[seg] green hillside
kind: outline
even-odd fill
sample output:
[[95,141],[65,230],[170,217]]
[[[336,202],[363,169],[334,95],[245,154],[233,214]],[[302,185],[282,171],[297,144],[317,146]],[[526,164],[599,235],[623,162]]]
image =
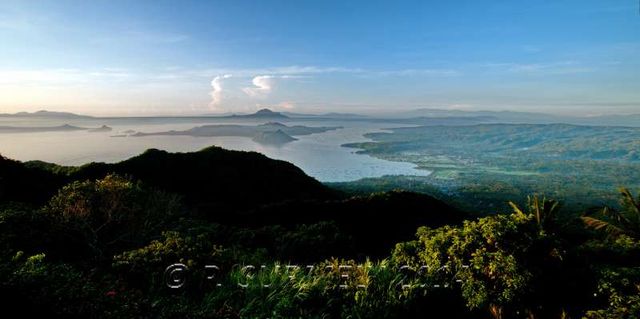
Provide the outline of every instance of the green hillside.
[[397,128],[388,132],[366,134],[374,141],[349,144],[345,146],[359,148],[359,152],[394,161],[410,162],[434,173],[416,184],[415,178],[402,181],[398,179],[377,181],[378,185],[393,183],[405,189],[424,191],[435,188],[462,202],[475,198],[480,205],[461,205],[476,210],[503,208],[507,200],[523,201],[530,193],[546,194],[570,204],[575,213],[590,207],[604,204],[615,205],[617,198],[616,189],[621,186],[640,188],[640,129],[631,127],[586,126],[562,124],[483,124],[460,126],[429,126]]

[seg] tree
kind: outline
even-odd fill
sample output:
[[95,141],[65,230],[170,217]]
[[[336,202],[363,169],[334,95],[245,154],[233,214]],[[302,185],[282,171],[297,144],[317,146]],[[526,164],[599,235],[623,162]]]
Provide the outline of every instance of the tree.
[[470,309],[485,309],[495,318],[502,318],[521,313],[529,313],[531,317],[548,317],[557,315],[562,312],[562,300],[570,295],[566,290],[573,285],[567,283],[574,280],[564,267],[565,253],[561,242],[555,235],[540,231],[540,226],[550,219],[548,213],[556,210],[550,201],[542,201],[543,206],[538,200],[538,209],[528,215],[521,211],[510,215],[497,215],[481,218],[475,221],[465,221],[462,227],[447,226],[435,229],[420,228],[415,241],[399,244],[393,254],[393,260],[399,264],[405,264],[415,267],[426,267],[426,275],[432,282],[451,283],[458,281],[451,287],[457,287]]
[[634,198],[629,189],[621,188],[620,191],[621,196],[620,203],[622,208],[618,210],[607,207],[602,208],[596,217],[586,215],[581,218],[587,227],[597,230],[601,230],[612,236],[616,237],[623,234],[632,237],[636,239],[640,239],[640,197],[637,199]]
[[514,213],[524,216],[530,215],[533,216],[536,222],[539,227],[540,231],[554,231],[557,225],[557,215],[560,208],[560,203],[555,200],[548,199],[544,196],[541,200],[539,196],[536,195],[532,196],[527,196],[526,214],[513,202],[509,201],[509,205],[513,208]]

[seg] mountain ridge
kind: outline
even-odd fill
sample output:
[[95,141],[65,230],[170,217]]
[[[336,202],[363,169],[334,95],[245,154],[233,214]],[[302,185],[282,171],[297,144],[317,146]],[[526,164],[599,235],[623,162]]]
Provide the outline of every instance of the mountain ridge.
[[[154,187],[183,196],[185,202],[202,206],[235,209],[292,199],[323,199],[335,197],[334,192],[292,164],[284,161],[271,159],[259,153],[227,150],[212,145],[197,152],[181,153],[171,153],[156,149],[149,149],[141,154],[120,162],[111,164],[94,162],[79,166],[63,166],[37,161],[23,163],[0,156],[0,200],[9,201],[40,203],[53,195],[59,188],[72,181],[95,180],[112,173],[126,176],[130,176]],[[37,190],[33,190],[33,185],[38,185]]]
[[74,119],[78,119],[85,118],[83,119],[94,118],[93,116],[84,115],[68,112],[59,112],[43,110],[33,112],[28,112],[6,113],[0,113],[0,117],[16,117],[21,118],[19,117],[28,118],[52,118],[61,119],[65,118]]

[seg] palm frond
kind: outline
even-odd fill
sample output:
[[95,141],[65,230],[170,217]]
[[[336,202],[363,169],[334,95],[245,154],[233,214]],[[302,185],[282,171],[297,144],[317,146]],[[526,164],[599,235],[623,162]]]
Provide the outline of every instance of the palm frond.
[[618,227],[607,221],[600,219],[588,216],[582,216],[581,219],[585,224],[589,228],[596,230],[603,230],[610,234],[615,235],[626,233],[622,228]]
[[518,205],[517,204],[511,201],[508,202],[508,203],[512,208],[515,214],[523,216],[527,215],[518,207]]
[[634,198],[629,189],[626,188],[622,188],[619,190],[622,197],[621,200],[621,205],[626,216],[626,218],[630,224],[635,225],[640,227],[640,193],[637,200]]

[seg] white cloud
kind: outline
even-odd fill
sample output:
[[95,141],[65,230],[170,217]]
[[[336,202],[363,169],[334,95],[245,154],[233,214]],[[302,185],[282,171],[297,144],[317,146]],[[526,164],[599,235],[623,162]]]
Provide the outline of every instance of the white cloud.
[[210,94],[211,96],[211,100],[210,107],[214,108],[214,109],[218,107],[222,101],[223,95],[222,96],[223,90],[222,83],[223,79],[226,79],[231,77],[233,75],[229,74],[223,74],[225,75],[221,75],[214,77],[211,83],[212,90]]
[[254,87],[247,87],[242,90],[248,95],[253,98],[259,97],[263,97],[267,95],[271,92],[273,87],[275,84],[275,77],[271,75],[258,75],[260,76],[255,76],[252,80]]
[[278,83],[277,79],[295,79],[306,78],[308,75],[300,75],[281,74],[277,75],[263,75],[253,76],[252,81],[253,87],[246,87],[241,90],[251,98],[264,98],[268,96],[273,90]]

